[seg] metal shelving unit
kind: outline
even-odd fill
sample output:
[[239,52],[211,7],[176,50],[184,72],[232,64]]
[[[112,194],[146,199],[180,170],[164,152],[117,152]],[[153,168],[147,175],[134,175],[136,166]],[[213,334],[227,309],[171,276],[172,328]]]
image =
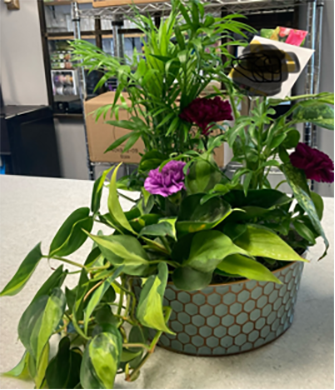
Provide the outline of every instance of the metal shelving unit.
[[[300,5],[307,5],[307,22],[308,38],[305,46],[314,49],[315,53],[307,67],[306,82],[305,93],[317,93],[319,89],[320,66],[321,50],[321,37],[322,21],[324,0],[210,0],[205,3],[205,10],[210,13],[220,15],[224,14],[237,13],[251,15],[259,14],[264,15],[291,11],[295,12]],[[93,9],[79,10],[77,1],[72,2],[72,17],[75,27],[75,38],[80,38],[81,34],[80,29],[80,18],[108,19],[112,21],[113,31],[113,35],[119,39],[114,39],[114,51],[119,57],[123,57],[123,35],[128,30],[122,29],[123,19],[134,15],[134,9],[130,4],[125,5],[123,0],[93,0]],[[169,14],[171,10],[171,6],[170,2],[161,1],[148,3],[148,0],[143,0],[143,4],[136,4],[137,12],[159,18]],[[311,146],[316,146],[316,127],[310,123],[306,123],[304,129],[304,142]],[[102,164],[90,162],[87,144],[88,167],[90,174],[90,178],[94,179],[93,166]],[[80,85],[82,102],[83,108],[85,99],[85,80],[82,76]]]

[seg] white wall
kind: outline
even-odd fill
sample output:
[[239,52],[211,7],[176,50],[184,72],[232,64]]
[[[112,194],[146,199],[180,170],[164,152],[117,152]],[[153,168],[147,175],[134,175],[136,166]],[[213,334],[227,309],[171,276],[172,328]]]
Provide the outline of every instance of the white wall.
[[[4,101],[6,105],[48,105],[47,90],[45,76],[37,0],[20,0],[20,11],[8,11],[4,1],[0,0],[0,79]],[[88,170],[86,166],[86,156],[84,126],[82,120],[67,120],[55,120],[55,127],[59,153],[61,172],[63,177],[71,179],[88,179]]]
[[20,0],[20,10],[8,11],[6,6],[3,0],[0,1],[0,53],[1,55],[0,78],[4,100],[7,105],[44,105],[48,104],[46,84],[45,80],[44,69],[37,2],[37,0]]

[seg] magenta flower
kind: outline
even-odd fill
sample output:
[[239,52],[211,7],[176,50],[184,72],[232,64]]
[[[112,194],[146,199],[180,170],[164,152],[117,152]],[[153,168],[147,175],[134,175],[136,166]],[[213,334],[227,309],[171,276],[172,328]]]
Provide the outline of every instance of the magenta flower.
[[184,177],[183,168],[186,163],[181,161],[176,161],[172,160],[165,165],[160,172],[158,168],[150,171],[148,176],[145,181],[144,187],[149,193],[166,197],[178,192],[185,188],[184,181],[185,175]]
[[226,120],[233,120],[231,105],[228,101],[222,101],[218,96],[213,99],[201,98],[197,98],[188,106],[180,113],[180,118],[188,122],[198,125],[201,129],[204,135],[208,135],[212,126],[208,125],[213,122],[220,122]]
[[304,170],[307,178],[319,182],[325,182],[330,183],[334,182],[334,164],[332,160],[324,153],[316,149],[314,149],[303,143],[299,143],[296,148],[294,152],[290,155],[290,159],[293,166],[300,169]]

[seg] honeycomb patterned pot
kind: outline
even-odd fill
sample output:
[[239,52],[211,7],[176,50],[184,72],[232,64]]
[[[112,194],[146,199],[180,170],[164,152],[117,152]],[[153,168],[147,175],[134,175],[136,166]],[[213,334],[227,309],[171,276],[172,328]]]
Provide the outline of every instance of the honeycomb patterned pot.
[[[274,340],[284,333],[292,324],[295,305],[303,268],[303,262],[295,262],[273,272],[284,283],[281,285],[270,282],[259,282],[247,280],[225,284],[212,285],[202,290],[189,292],[178,290],[171,282],[167,286],[164,299],[164,306],[172,306],[173,312],[170,317],[169,326],[177,335],[162,334],[158,345],[169,350],[185,354],[201,356],[220,356],[234,354],[253,350]],[[134,286],[136,295],[139,296],[140,289],[136,282]]]

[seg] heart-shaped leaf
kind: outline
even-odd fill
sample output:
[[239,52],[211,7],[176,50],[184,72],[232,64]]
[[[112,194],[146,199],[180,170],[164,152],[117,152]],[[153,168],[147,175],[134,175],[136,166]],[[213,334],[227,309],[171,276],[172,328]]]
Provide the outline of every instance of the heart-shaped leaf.
[[234,208],[238,208],[254,206],[259,207],[264,209],[268,209],[288,203],[292,200],[286,195],[279,191],[271,189],[262,189],[260,190],[249,190],[247,196],[245,196],[244,192],[240,190],[233,190],[228,193],[222,198],[227,202]]
[[29,253],[23,261],[17,271],[13,277],[0,293],[0,296],[4,296],[8,295],[10,296],[15,295],[22,290],[25,285],[33,273],[38,264],[42,257],[41,248],[41,243],[37,244]]
[[148,272],[150,265],[147,254],[140,243],[135,237],[123,235],[97,236],[93,235],[89,235],[97,244],[100,249],[103,256],[112,264],[117,267],[124,265],[123,273],[124,272],[130,275],[143,275]]
[[217,267],[218,270],[224,272],[228,274],[237,275],[250,279],[260,281],[268,281],[277,283],[282,285],[282,282],[266,267],[255,260],[246,257],[238,254],[234,254],[225,258]]
[[[114,382],[121,357],[122,349],[120,343],[122,347],[122,337],[117,328],[115,333],[105,332],[100,333],[94,336],[87,346],[84,353],[80,371],[80,380],[82,388],[93,389],[114,389]],[[116,332],[120,335],[118,337]]]
[[160,236],[164,236],[162,237],[168,236],[174,239],[176,239],[176,227],[175,229],[176,218],[171,218],[167,219],[162,219],[156,224],[150,225],[145,227],[140,231],[139,236],[145,235],[146,236],[153,236],[157,237]]
[[190,170],[186,178],[185,183],[188,195],[189,194],[205,193],[215,187],[215,185],[219,183],[222,178],[222,175],[215,166],[208,161],[201,158],[199,158],[191,165]]
[[87,333],[88,323],[91,315],[102,299],[114,281],[120,274],[123,270],[123,266],[117,268],[111,277],[110,277],[99,286],[94,292],[91,297],[89,301],[85,312],[84,323],[84,330],[87,335]]
[[[282,169],[291,188],[293,192],[295,198],[299,204],[307,214],[314,228],[319,235],[323,238],[325,245],[325,250],[323,254],[320,259],[326,256],[329,246],[329,242],[325,234],[320,221],[316,207],[311,198],[309,188],[308,189],[305,173],[301,170],[295,167],[289,161],[282,165]],[[320,204],[319,207],[319,215],[320,213]]]
[[168,269],[166,263],[161,262],[158,266],[158,275],[152,275],[148,277],[142,289],[137,309],[137,317],[141,324],[148,327],[171,334],[174,334],[166,325],[163,313],[163,299],[168,277]]
[[246,225],[246,231],[235,240],[235,244],[242,248],[252,256],[265,257],[272,259],[284,261],[307,261],[300,256],[284,241],[274,232],[261,226],[253,225]]
[[25,351],[25,352],[20,361],[14,368],[9,371],[5,372],[0,375],[7,377],[11,377],[23,380],[27,380],[32,379],[29,372],[28,366],[29,356],[29,352]]
[[213,272],[220,262],[230,255],[238,253],[248,255],[246,251],[234,244],[230,238],[219,231],[212,230],[198,233],[194,235],[191,245],[190,254],[188,260],[184,264],[199,271],[204,273]]
[[200,193],[201,194],[196,194],[186,197],[182,202],[179,215],[177,220],[176,227],[179,234],[182,235],[203,230],[209,230],[216,226],[226,218],[229,216],[232,210],[229,204],[221,198],[213,198],[201,205],[200,201],[204,194]]
[[212,272],[204,273],[190,267],[181,267],[175,269],[173,273],[172,278],[174,285],[179,289],[187,291],[200,290],[208,286],[212,279]]
[[76,210],[69,216],[63,224],[58,231],[51,244],[49,253],[49,257],[52,257],[56,255],[63,257],[73,253],[81,247],[87,239],[87,235],[83,231],[83,229],[89,232],[91,231],[93,224],[93,218],[89,216],[90,209],[85,207]]
[[49,389],[73,389],[79,384],[80,380],[79,375],[82,358],[80,350],[76,349],[70,349],[70,340],[68,337],[64,337],[64,338],[60,340],[57,353],[55,357],[50,361],[46,371],[46,379]]

